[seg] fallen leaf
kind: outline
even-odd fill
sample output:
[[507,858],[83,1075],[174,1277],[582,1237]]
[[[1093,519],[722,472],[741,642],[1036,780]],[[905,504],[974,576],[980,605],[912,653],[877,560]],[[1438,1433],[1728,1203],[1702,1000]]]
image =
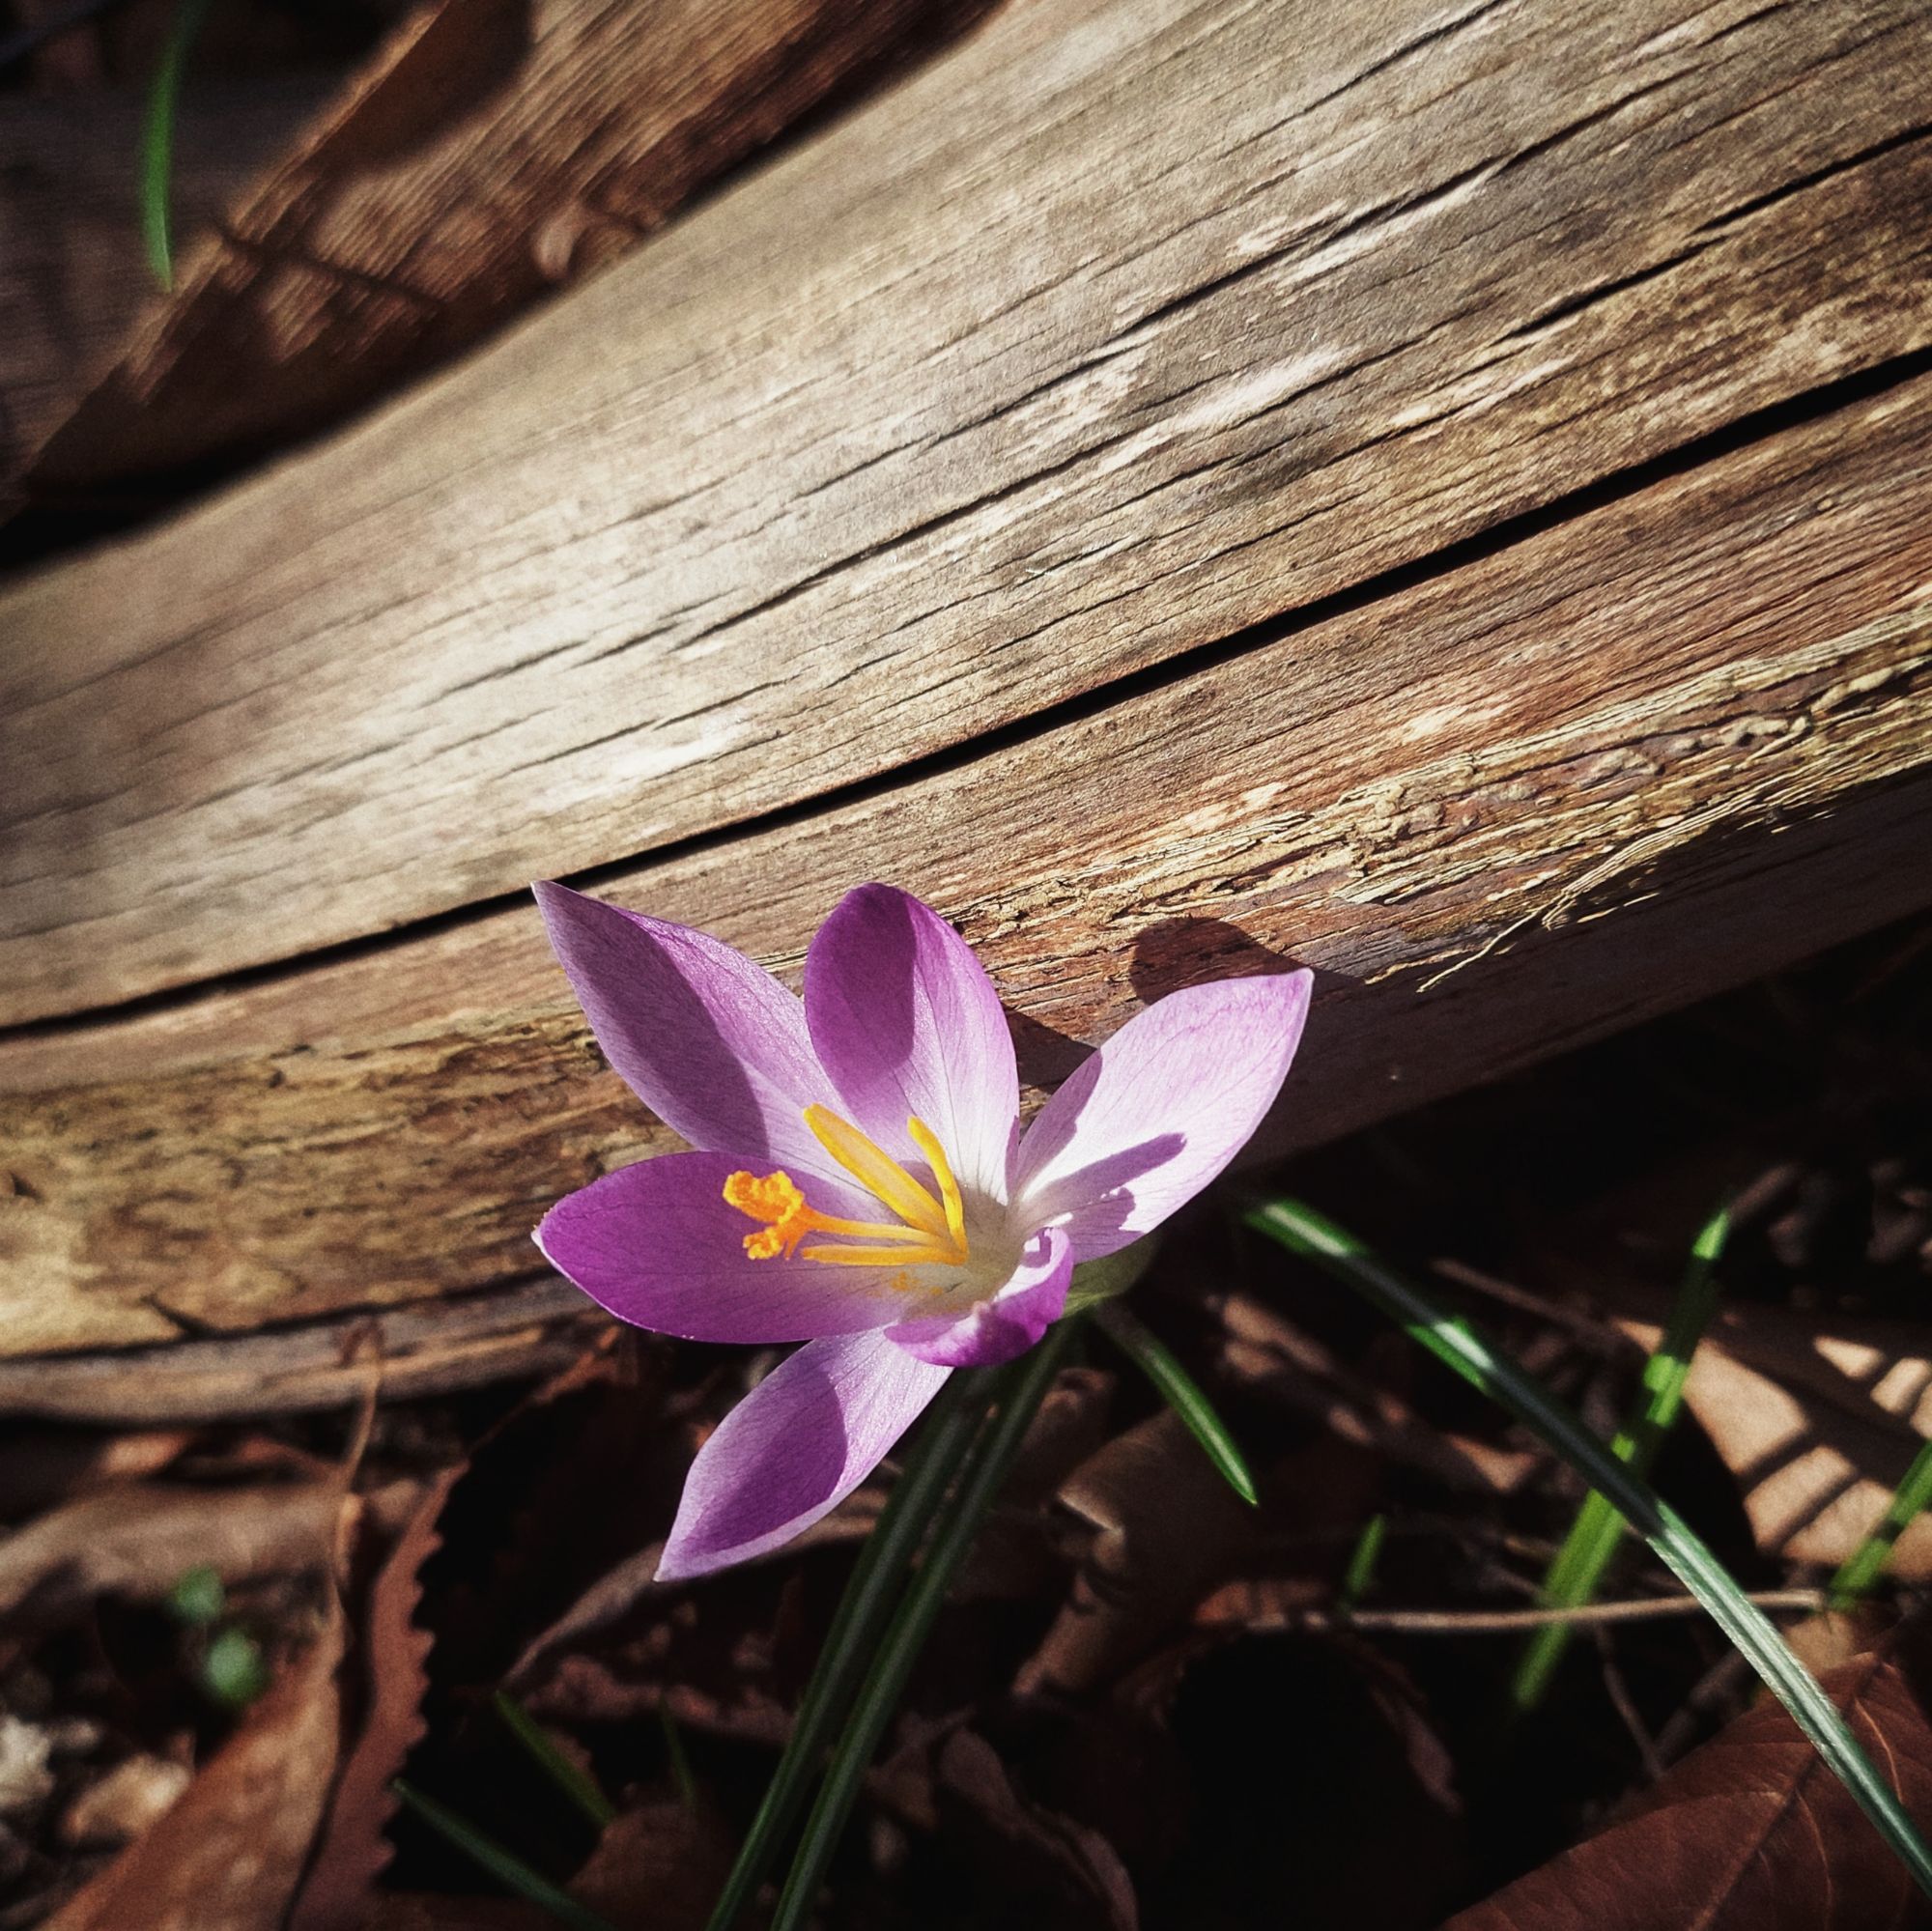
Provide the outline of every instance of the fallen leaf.
[[1131,1879],[1115,1849],[1100,1832],[1029,1800],[1017,1791],[991,1745],[972,1731],[954,1731],[939,1750],[936,1786],[943,1821],[963,1844],[979,1882],[1003,1905],[1009,1899],[1051,1911],[1043,1920],[1058,1926],[1104,1927],[1104,1931],[1137,1931],[1139,1911]]
[[[1443,1931],[1677,1931],[1690,1924],[1708,1931],[1871,1931],[1925,1923],[1926,1905],[1898,1860],[1780,1707],[1759,1703],[1687,1758],[1599,1833],[1451,1920]],[[1882,1650],[1825,1675],[1824,1685],[1916,1816],[1932,1816],[1932,1729],[1917,1687],[1891,1650]]]
[[156,1823],[188,1788],[192,1774],[185,1764],[144,1753],[128,1756],[81,1792],[63,1813],[60,1829],[62,1840],[74,1847],[118,1847],[130,1841]]
[[[1863,1324],[1848,1332],[1826,1333],[1814,1322],[1777,1308],[1745,1304],[1726,1310],[1693,1358],[1685,1403],[1741,1486],[1743,1503],[1759,1548],[1771,1556],[1835,1567],[1876,1526],[1932,1423],[1932,1363],[1922,1351],[1924,1331],[1902,1323]],[[1898,1540],[1889,1567],[1896,1576],[1917,1581],[1932,1576],[1932,1520],[1920,1516]],[[1646,1350],[1656,1346],[1661,1330],[1644,1320],[1624,1316],[1617,1324]]]
[[1254,1533],[1255,1515],[1229,1488],[1178,1417],[1164,1409],[1106,1444],[1061,1486],[1057,1500],[1094,1532],[1069,1600],[1015,1680],[1015,1692],[1025,1697],[1054,1691],[1075,1694],[1102,1681],[1156,1638],[1164,1627],[1184,1611]]
[[607,1826],[595,1850],[568,1886],[573,1896],[618,1926],[648,1925],[655,1931],[701,1931],[728,1874],[736,1849],[734,1837],[715,1810],[701,1802],[687,1803],[672,1796],[633,1802]]
[[79,1497],[0,1541],[0,1617],[54,1621],[103,1593],[150,1602],[163,1599],[185,1570],[207,1565],[228,1584],[263,1575],[299,1573],[323,1567],[328,1562],[344,1497],[339,1483],[326,1481],[233,1487],[135,1483]]
[[413,1622],[421,1592],[420,1570],[439,1543],[438,1526],[446,1498],[468,1465],[459,1463],[434,1477],[370,1586],[360,1650],[367,1712],[337,1781],[316,1857],[289,1922],[289,1931],[346,1931],[362,1923],[370,1909],[375,1881],[393,1854],[384,1832],[396,1806],[388,1787],[425,1728],[420,1709],[427,1683],[424,1664],[433,1637]]
[[143,1836],[46,1921],[46,1931],[279,1931],[321,1821],[338,1753],[340,1710],[336,1671],[344,1651],[346,1619],[332,1595],[327,1618],[313,1643],[286,1667],[176,1804]]

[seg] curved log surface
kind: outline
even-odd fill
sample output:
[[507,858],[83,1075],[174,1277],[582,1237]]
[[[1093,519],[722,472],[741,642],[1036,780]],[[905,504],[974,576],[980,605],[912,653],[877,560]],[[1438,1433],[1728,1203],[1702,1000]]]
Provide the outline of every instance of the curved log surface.
[[[943,753],[1421,559],[1736,421],[1932,344],[1923,247],[1932,156],[1921,116],[1932,15],[1918,1],[1428,0],[1293,9],[1230,0],[1047,0],[1008,10],[904,87],[711,205],[464,366],[359,428],[158,530],[0,592],[0,632],[14,641],[0,696],[0,1021],[80,1013],[510,895],[527,879],[684,846]],[[1333,711],[1348,688],[1338,670],[1295,681],[1295,703]],[[1241,817],[1239,781],[1197,807]]]
[[[1059,1078],[1073,1040],[1102,1037],[1144,1001],[1196,977],[1303,960],[1320,968],[1318,1010],[1268,1145],[1310,1144],[1810,951],[1932,897],[1924,854],[1932,828],[1932,375],[1916,367],[1821,402],[1807,419],[1755,426],[1416,580],[1266,631],[973,752],[738,837],[601,873],[596,890],[715,929],[790,971],[836,894],[867,875],[902,881],[959,922],[1008,996],[1030,1079]],[[530,1268],[529,1228],[555,1194],[668,1144],[598,1060],[526,900],[117,1019],[35,1028],[0,1042],[13,1198],[0,1202],[0,1349],[16,1355],[231,1333],[516,1282]]]

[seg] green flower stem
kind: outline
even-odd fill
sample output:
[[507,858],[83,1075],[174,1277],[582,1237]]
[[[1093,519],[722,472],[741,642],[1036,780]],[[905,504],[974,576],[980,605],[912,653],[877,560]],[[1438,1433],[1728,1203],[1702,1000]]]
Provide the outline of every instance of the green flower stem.
[[810,1913],[827,1864],[838,1843],[864,1776],[953,1578],[1053,1379],[1079,1321],[1063,1319],[1033,1350],[1002,1375],[997,1410],[972,1448],[957,1488],[935,1523],[932,1542],[887,1632],[829,1767],[772,1922],[772,1931],[798,1931]]
[[1242,1499],[1253,1506],[1259,1500],[1254,1478],[1236,1441],[1205,1393],[1175,1355],[1148,1326],[1120,1300],[1109,1300],[1096,1303],[1092,1317],[1113,1342],[1140,1368],[1196,1438],[1216,1469]]
[[493,1838],[453,1810],[398,1778],[389,1785],[396,1797],[433,1829],[508,1888],[578,1931],[615,1931],[608,1920],[549,1881]]
[[[1647,1476],[1662,1444],[1679,1412],[1694,1351],[1716,1309],[1718,1290],[1713,1269],[1728,1235],[1728,1215],[1720,1210],[1700,1229],[1660,1343],[1647,1361],[1633,1418],[1611,1442],[1609,1452],[1640,1477]],[[1545,1578],[1542,1600],[1548,1607],[1575,1608],[1593,1600],[1624,1535],[1624,1519],[1601,1490],[1591,1489]],[[1520,1712],[1538,1705],[1574,1635],[1573,1625],[1557,1622],[1541,1629],[1526,1645],[1511,1685],[1512,1703]]]
[[1861,1543],[1833,1576],[1828,1589],[1828,1600],[1834,1609],[1846,1609],[1869,1592],[1889,1563],[1894,1545],[1905,1528],[1932,1502],[1932,1440],[1921,1445],[1878,1525]]
[[1315,1261],[1394,1319],[1415,1341],[1531,1429],[1606,1497],[1688,1587],[1770,1688],[1876,1827],[1922,1891],[1932,1897],[1932,1852],[1816,1681],[1693,1531],[1573,1414],[1483,1339],[1468,1322],[1452,1318],[1418,1288],[1379,1262],[1361,1242],[1297,1201],[1277,1199],[1256,1204],[1245,1215],[1248,1224],[1293,1253]]
[[789,1741],[710,1917],[706,1931],[728,1931],[756,1891],[819,1773],[823,1754],[858,1688],[916,1551],[980,1428],[994,1377],[982,1371],[951,1376],[929,1409],[923,1427],[856,1563],[816,1666],[804,1691]]

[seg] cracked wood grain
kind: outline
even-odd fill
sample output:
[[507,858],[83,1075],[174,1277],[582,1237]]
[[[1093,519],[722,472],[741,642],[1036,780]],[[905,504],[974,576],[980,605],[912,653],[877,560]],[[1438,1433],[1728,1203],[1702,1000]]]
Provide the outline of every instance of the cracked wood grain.
[[[316,431],[455,355],[661,226],[690,198],[810,114],[875,84],[970,24],[987,0],[437,0],[413,10],[356,79],[311,121],[267,172],[230,180],[222,232],[189,256],[182,286],[87,372],[94,382],[6,468],[31,512],[77,520],[89,505],[164,492],[154,476],[221,462]],[[205,106],[197,91],[183,134],[198,140]],[[124,179],[117,182],[129,229],[134,215]],[[124,176],[132,137],[113,152]]]
[[0,1019],[80,1012],[505,897],[526,881],[681,845],[935,755],[1423,557],[1747,415],[1932,344],[1921,250],[1932,166],[1921,99],[1932,15],[1910,0],[1616,0],[1297,9],[1218,0],[1044,0],[1002,13],[917,78],[719,200],[386,413],[159,530],[0,591],[0,629],[15,640],[0,703]]
[[[617,868],[597,891],[715,930],[795,975],[808,936],[840,892],[868,875],[903,882],[959,923],[1008,999],[1029,1081],[1052,1085],[1073,1053],[1180,982],[1298,959],[1319,969],[1316,1016],[1266,1148],[1307,1145],[1587,1039],[1829,944],[1932,898],[1932,376],[1919,374],[1610,498],[1438,575],[1272,635],[975,754],[708,847]],[[556,1194],[673,1144],[600,1065],[526,900],[446,926],[112,1020],[53,1025],[0,1040],[0,1093],[14,1196],[0,1202],[0,1353],[21,1356],[228,1333],[502,1287],[528,1273],[530,1227]]]

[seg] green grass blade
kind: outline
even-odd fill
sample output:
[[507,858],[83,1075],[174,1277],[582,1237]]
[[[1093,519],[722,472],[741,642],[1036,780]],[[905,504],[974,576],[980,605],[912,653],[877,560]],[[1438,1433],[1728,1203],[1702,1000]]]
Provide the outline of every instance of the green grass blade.
[[1253,1506],[1259,1500],[1254,1478],[1236,1443],[1203,1390],[1163,1342],[1120,1300],[1106,1300],[1095,1305],[1093,1317],[1107,1335],[1145,1375],[1192,1434],[1217,1470],[1243,1500]]
[[557,1789],[601,1830],[609,1825],[617,1813],[594,1778],[561,1753],[549,1734],[515,1699],[499,1690],[491,1699],[497,1716]]
[[694,1809],[697,1802],[697,1788],[679,1727],[668,1702],[661,1700],[658,1706],[659,1718],[666,1748],[668,1769],[680,1802],[688,1809]]
[[1453,1319],[1414,1285],[1380,1263],[1361,1242],[1296,1201],[1278,1199],[1254,1206],[1245,1216],[1247,1223],[1294,1254],[1313,1260],[1390,1316],[1419,1344],[1530,1428],[1607,1498],[1694,1595],[1775,1694],[1866,1814],[1923,1892],[1932,1897],[1932,1853],[1817,1682],[1694,1532],[1574,1415],[1493,1349],[1466,1322]]
[[615,1931],[609,1921],[577,1901],[459,1814],[398,1778],[388,1786],[396,1797],[434,1830],[509,1889],[579,1931]]
[[[1728,1214],[1720,1209],[1699,1231],[1659,1345],[1647,1361],[1634,1411],[1609,1451],[1640,1477],[1645,1477],[1680,1410],[1692,1357],[1716,1309],[1718,1291],[1714,1270],[1729,1231]],[[1541,1598],[1547,1607],[1576,1607],[1593,1601],[1625,1532],[1622,1517],[1599,1489],[1589,1491],[1545,1579]],[[1539,1704],[1575,1633],[1571,1625],[1553,1622],[1535,1633],[1526,1645],[1511,1685],[1512,1703],[1520,1712]]]
[[1847,1608],[1869,1592],[1889,1561],[1893,1547],[1905,1528],[1932,1502],[1932,1440],[1920,1446],[1879,1524],[1861,1543],[1833,1576],[1827,1593],[1833,1608]]
[[955,1575],[1080,1322],[1063,1319],[1032,1351],[1002,1374],[997,1411],[974,1444],[955,1490],[935,1525],[931,1545],[885,1635],[830,1764],[772,1922],[772,1931],[797,1931],[811,1913],[823,1874],[840,1836],[862,1780]]
[[173,18],[149,91],[143,124],[139,183],[142,228],[150,268],[162,290],[173,289],[171,205],[174,141],[182,77],[190,49],[206,18],[212,0],[181,0]]
[[1372,1582],[1387,1532],[1387,1516],[1378,1512],[1365,1525],[1350,1554],[1337,1602],[1337,1610],[1345,1615],[1352,1611]]
[[728,1931],[755,1893],[818,1776],[824,1752],[858,1689],[919,1544],[973,1443],[991,1393],[992,1376],[980,1373],[952,1375],[929,1409],[923,1429],[859,1557],[816,1665],[801,1699],[791,1736],[707,1924],[707,1931]]

